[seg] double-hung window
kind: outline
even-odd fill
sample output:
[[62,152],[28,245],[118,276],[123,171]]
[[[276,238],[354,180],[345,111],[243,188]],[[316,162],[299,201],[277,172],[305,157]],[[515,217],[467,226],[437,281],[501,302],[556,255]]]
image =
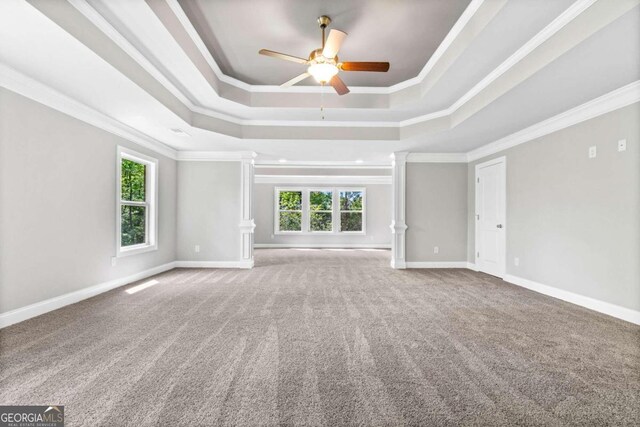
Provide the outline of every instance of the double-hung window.
[[365,190],[361,188],[275,188],[275,234],[336,234],[343,233],[364,234],[366,221],[365,216]]
[[344,190],[339,192],[340,202],[340,230],[343,232],[363,232],[364,214],[364,191],[360,190]]
[[117,166],[117,210],[116,214],[117,234],[117,256],[123,256],[157,249],[157,160],[123,147],[118,147]]
[[309,228],[310,232],[333,232],[333,196],[334,192],[331,190],[311,190],[309,193]]
[[278,210],[278,219],[276,223],[276,231],[285,233],[292,232],[302,232],[302,228],[303,196],[303,192],[300,190],[283,190],[285,189],[276,191],[277,196]]

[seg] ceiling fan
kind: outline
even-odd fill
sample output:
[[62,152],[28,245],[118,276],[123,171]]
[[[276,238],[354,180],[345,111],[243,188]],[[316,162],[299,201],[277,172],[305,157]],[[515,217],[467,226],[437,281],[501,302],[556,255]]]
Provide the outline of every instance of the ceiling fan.
[[331,23],[331,19],[327,16],[320,16],[317,21],[322,31],[322,47],[312,51],[307,59],[277,52],[265,49],[260,49],[259,54],[303,64],[308,66],[307,71],[280,85],[283,87],[290,87],[302,81],[311,76],[315,77],[315,80],[323,85],[327,83],[331,85],[340,96],[349,93],[349,89],[338,75],[339,71],[357,71],[388,72],[390,64],[387,62],[340,62],[337,54],[347,34],[339,30],[333,29],[330,32],[328,37],[325,42],[325,28]]

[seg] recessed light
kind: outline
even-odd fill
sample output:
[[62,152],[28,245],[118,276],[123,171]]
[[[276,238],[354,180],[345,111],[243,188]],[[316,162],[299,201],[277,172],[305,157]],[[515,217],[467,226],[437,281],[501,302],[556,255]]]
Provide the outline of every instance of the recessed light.
[[172,128],[171,130],[174,134],[185,137],[189,137],[190,135],[186,132],[181,129],[177,128]]
[[285,159],[279,159],[279,162],[281,163],[285,163],[288,161]]

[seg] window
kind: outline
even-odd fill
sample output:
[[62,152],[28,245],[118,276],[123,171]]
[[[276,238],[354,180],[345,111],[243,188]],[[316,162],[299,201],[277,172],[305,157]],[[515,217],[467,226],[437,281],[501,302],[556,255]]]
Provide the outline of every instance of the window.
[[117,202],[117,256],[123,256],[157,249],[156,237],[157,233],[157,160],[152,158],[122,147],[118,147]]
[[340,191],[340,228],[342,232],[363,232],[363,191]]
[[364,234],[366,221],[365,216],[365,190],[361,188],[275,188],[275,215],[274,228],[276,234],[332,234],[345,233]]
[[277,192],[278,196],[278,224],[277,231],[284,232],[302,232],[302,191],[298,191],[294,190],[290,191],[286,190],[281,190]]
[[333,203],[333,191],[329,190],[309,191],[309,228],[311,232],[333,232],[333,221],[332,219],[333,211],[332,207]]

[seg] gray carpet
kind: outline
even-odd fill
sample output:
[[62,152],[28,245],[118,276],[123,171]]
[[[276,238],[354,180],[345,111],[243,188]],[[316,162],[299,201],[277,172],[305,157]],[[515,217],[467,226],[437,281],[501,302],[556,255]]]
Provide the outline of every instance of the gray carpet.
[[250,271],[177,269],[155,277],[159,284],[129,295],[129,285],[0,331],[0,404],[64,404],[68,425],[310,425],[637,425],[640,418],[640,327],[513,286],[490,276],[465,270],[391,270],[388,251],[286,250],[258,250],[256,268]]

